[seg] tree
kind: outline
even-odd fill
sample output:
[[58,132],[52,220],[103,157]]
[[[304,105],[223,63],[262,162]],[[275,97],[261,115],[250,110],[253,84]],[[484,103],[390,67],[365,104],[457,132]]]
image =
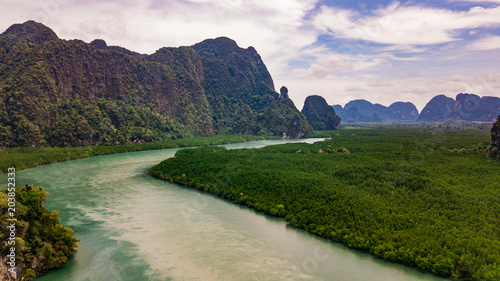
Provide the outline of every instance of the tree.
[[498,116],[497,120],[493,125],[491,129],[491,142],[490,157],[494,158],[495,157],[500,157],[500,116]]

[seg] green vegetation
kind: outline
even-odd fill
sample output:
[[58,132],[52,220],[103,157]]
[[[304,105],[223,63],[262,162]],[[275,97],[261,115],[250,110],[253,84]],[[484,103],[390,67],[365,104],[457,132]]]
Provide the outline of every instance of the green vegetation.
[[[42,274],[50,269],[58,267],[67,262],[70,254],[76,251],[78,240],[73,237],[73,231],[69,228],[62,225],[58,215],[60,211],[49,211],[41,205],[49,194],[41,186],[34,189],[29,185],[17,188],[15,198],[16,199],[15,216],[16,220],[15,225],[16,232],[15,245],[8,245],[9,239],[10,229],[6,227],[11,223],[6,220],[9,218],[8,195],[8,191],[0,192],[0,212],[1,222],[0,226],[1,230],[0,235],[0,253],[2,261],[10,254],[11,247],[15,248],[16,269],[19,269],[17,280],[31,280],[35,277]],[[5,277],[6,272],[2,272],[2,276]]]
[[340,125],[341,121],[340,116],[336,115],[335,111],[332,106],[329,106],[324,98],[320,96],[314,95],[306,98],[302,112],[306,117],[308,121],[314,130],[336,130],[340,129]]
[[20,170],[40,165],[94,156],[146,150],[173,148],[182,147],[197,146],[216,145],[241,142],[256,140],[279,138],[277,137],[268,137],[241,135],[232,135],[228,136],[202,137],[151,143],[141,143],[111,146],[93,146],[70,148],[62,148],[56,147],[50,148],[40,148],[26,147],[6,149],[0,150],[0,174],[6,172],[9,167],[14,167],[18,170]]
[[489,156],[493,158],[498,157],[500,157],[500,116],[498,116],[498,120],[494,123],[491,129],[491,147]]
[[[280,103],[287,109],[270,117],[266,114],[278,99],[270,74],[254,48],[242,49],[233,41],[227,38],[208,40],[191,47],[163,48],[150,55],[143,55],[117,47],[108,47],[104,41],[97,40],[89,44],[79,40],[62,40],[49,28],[33,21],[13,26],[0,35],[0,133],[0,147],[71,147],[95,145],[116,145],[228,134],[281,135],[286,131],[295,132],[297,127],[306,133],[308,124],[305,118],[295,126],[296,116],[299,112],[292,103]],[[268,127],[278,123],[280,128]]]
[[275,135],[280,136],[284,133],[292,137],[299,137],[311,129],[305,117],[298,111],[290,98],[280,99],[275,91],[273,81],[266,67],[257,51],[252,47],[245,49],[239,48],[235,41],[223,37],[215,39],[209,39],[192,46],[199,54],[203,63],[204,75],[203,86],[213,114],[215,131],[220,134],[242,134]]
[[267,214],[286,218],[289,224],[351,247],[367,251],[388,260],[399,262],[441,275],[463,280],[500,280],[500,162],[486,157],[489,146],[488,130],[457,130],[406,128],[362,128],[330,132],[333,138],[313,144],[298,143],[272,146],[259,149],[227,150],[221,147],[210,147],[177,151],[176,157],[164,161],[150,169],[151,175],[211,193]]
[[[60,40],[49,28],[34,22],[28,22],[22,25],[13,26],[0,36],[0,121],[0,147],[16,147],[25,146],[44,147],[51,146],[68,147],[92,145],[114,145],[138,142],[149,142],[192,137],[213,135],[209,105],[199,81],[194,62],[201,60],[192,48],[161,49],[152,56],[146,57],[122,49],[110,48],[98,48],[79,40]],[[180,61],[175,64],[168,61],[171,56]]]

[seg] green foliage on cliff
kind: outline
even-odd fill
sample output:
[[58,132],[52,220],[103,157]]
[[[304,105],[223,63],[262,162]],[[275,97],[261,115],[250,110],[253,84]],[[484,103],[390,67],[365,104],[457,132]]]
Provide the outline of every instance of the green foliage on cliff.
[[7,219],[13,218],[8,214],[14,210],[9,208],[8,203],[8,195],[9,191],[0,192],[0,204],[1,230],[0,237],[1,241],[0,248],[1,257],[4,258],[11,253],[11,247],[15,248],[15,257],[19,280],[30,280],[50,269],[58,267],[67,262],[70,254],[76,251],[78,240],[73,237],[73,231],[69,228],[62,225],[58,215],[60,211],[49,211],[41,205],[45,201],[48,194],[43,187],[38,187],[34,189],[30,186],[16,188],[15,200],[16,198],[15,215],[16,220],[15,225],[16,232],[15,245],[9,245],[10,229],[6,227],[10,224]]
[[340,124],[341,120],[339,116],[337,116],[333,107],[329,106],[324,98],[320,96],[313,95],[306,98],[302,112],[306,116],[309,123],[314,130],[336,130],[340,129]]
[[[130,143],[135,141],[147,142],[187,137],[212,135],[211,117],[206,98],[196,79],[195,67],[179,66],[185,60],[187,65],[191,61],[200,60],[195,51],[189,48],[179,48],[169,54],[164,50],[160,50],[154,56],[148,57],[107,48],[97,48],[78,40],[64,41],[51,36],[34,42],[33,37],[48,28],[30,21],[18,28],[30,28],[26,34],[19,34],[9,29],[0,36],[0,126],[0,139],[3,146],[11,147],[22,146],[61,146],[112,145]],[[159,62],[170,55],[176,57],[176,65]]]
[[167,159],[149,170],[152,175],[211,193],[270,215],[284,217],[291,225],[351,247],[368,251],[387,260],[400,262],[441,275],[466,280],[500,280],[500,167],[496,161],[484,157],[488,149],[488,130],[425,130],[414,128],[381,129],[373,128],[337,130],[331,139],[313,144],[287,144],[254,149],[227,150],[223,148],[209,148],[179,151],[175,158]]
[[273,130],[264,126],[258,118],[277,98],[271,77],[254,48],[240,49],[234,41],[224,38],[204,41],[192,47],[163,48],[151,55],[141,55],[119,47],[108,47],[104,41],[98,40],[88,44],[79,40],[61,40],[48,28],[38,23],[30,21],[21,25],[14,25],[0,36],[0,134],[0,147],[34,146],[59,146],[114,145],[138,142],[149,142],[221,134],[258,134]]
[[282,137],[289,138],[299,138],[313,130],[307,121],[306,117],[300,111],[295,110],[295,106],[292,100],[288,98],[282,100],[278,100],[271,103],[264,113],[259,114],[258,118],[265,127],[261,130],[265,134],[278,135],[282,134]]
[[278,95],[275,91],[272,79],[260,56],[253,47],[241,50],[233,40],[227,38],[207,39],[193,46],[200,56],[205,70],[204,87],[214,115],[215,129],[218,133],[255,134],[263,134],[280,135],[284,133],[293,138],[299,137],[311,130],[305,118],[300,114],[291,100],[284,102],[278,102]]

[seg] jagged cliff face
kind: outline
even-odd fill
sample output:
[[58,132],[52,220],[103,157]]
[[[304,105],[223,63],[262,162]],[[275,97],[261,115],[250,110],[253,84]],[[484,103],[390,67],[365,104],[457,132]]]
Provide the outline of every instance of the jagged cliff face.
[[469,121],[493,121],[500,112],[500,98],[494,97],[481,97],[471,94],[458,94],[455,100],[442,95],[434,97],[423,109],[418,120],[419,121],[437,122],[462,120]]
[[314,130],[336,130],[340,129],[340,123],[341,121],[339,116],[337,116],[333,107],[329,106],[324,98],[320,96],[313,95],[306,98],[302,112],[306,116],[308,121]]
[[273,101],[263,114],[258,117],[264,125],[264,134],[281,135],[284,139],[295,138],[300,138],[311,131],[312,131],[312,127],[311,127],[303,113],[297,111],[295,106],[292,100],[288,98],[284,98],[284,99]]
[[8,28],[0,37],[0,102],[0,139],[9,146],[35,145],[68,146],[98,144],[116,144],[136,141],[150,141],[181,137],[208,136],[213,134],[210,108],[202,87],[200,73],[201,59],[192,48],[162,49],[150,56],[139,55],[129,51],[107,47],[104,42],[89,44],[78,40],[62,41],[45,26],[32,22]]
[[[215,122],[215,130],[219,133],[244,133],[245,129],[233,126],[239,117],[238,112],[245,110],[243,105],[248,105],[253,122],[258,123],[257,116],[277,98],[272,79],[260,56],[253,47],[246,49],[239,48],[236,43],[232,39],[221,37],[223,38],[209,39],[194,45],[193,49],[197,51],[202,60],[205,73],[205,77],[203,84],[207,98],[212,106],[212,110]],[[263,130],[259,124],[255,124],[253,130],[258,131]]]
[[207,40],[192,47],[163,48],[151,55],[143,55],[118,47],[110,47],[101,39],[88,44],[79,40],[62,40],[50,29],[38,23],[31,21],[20,25],[14,25],[0,36],[0,146],[55,146],[110,145],[134,142],[145,142],[197,136],[209,136],[218,133],[242,133],[243,129],[238,128],[239,112],[245,112],[253,123],[251,130],[244,127],[244,133],[258,133],[266,129],[258,117],[278,98],[270,75],[257,52],[252,48],[240,49],[233,40],[225,38]]

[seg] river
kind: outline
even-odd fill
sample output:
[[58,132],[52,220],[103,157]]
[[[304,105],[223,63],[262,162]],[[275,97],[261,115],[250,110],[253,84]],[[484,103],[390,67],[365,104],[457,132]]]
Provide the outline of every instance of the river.
[[[411,281],[428,281],[447,280],[405,266],[384,261],[367,253],[359,252],[288,226],[283,219],[271,218],[244,207],[239,206],[210,195],[151,177],[146,172],[149,167],[173,156],[178,149],[164,149],[93,157],[31,168],[16,173],[16,181],[19,186],[32,183],[36,186],[44,186],[50,194],[46,207],[50,210],[59,209],[62,223],[72,228],[80,241],[78,251],[66,265],[36,279],[37,281],[76,280],[81,281],[142,280],[242,280],[324,280],[347,281],[361,280],[380,281],[398,280]],[[298,140],[268,140],[226,145],[229,148],[254,148]],[[0,181],[6,183],[6,175],[1,175]],[[304,141],[313,142],[319,139],[309,139]]]

